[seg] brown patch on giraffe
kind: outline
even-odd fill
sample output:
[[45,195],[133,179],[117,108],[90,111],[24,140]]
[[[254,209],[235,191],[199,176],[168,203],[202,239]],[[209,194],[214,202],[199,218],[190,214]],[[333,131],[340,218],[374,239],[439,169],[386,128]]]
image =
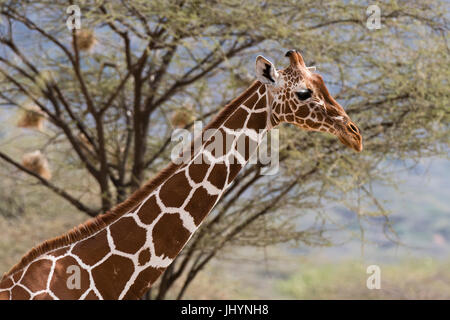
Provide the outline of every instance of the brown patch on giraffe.
[[297,112],[297,111],[299,107],[299,105],[294,101],[296,100],[292,99],[290,101],[291,109],[294,113]]
[[189,165],[188,172],[190,177],[195,183],[199,183],[203,181],[206,175],[209,166],[203,163],[199,164],[193,163]]
[[166,214],[157,222],[153,229],[152,235],[155,248],[155,254],[158,256],[164,255],[172,259],[176,257],[176,256],[189,238],[190,233],[185,227],[184,229],[183,223],[178,214]]
[[167,207],[180,207],[188,195],[191,188],[187,179],[184,172],[179,172],[167,180],[163,185],[160,190],[159,196],[163,203]]
[[20,279],[23,273],[23,270],[22,270],[18,272],[16,272],[13,276],[14,283],[15,281],[16,283],[19,282]]
[[161,210],[157,203],[156,198],[155,196],[151,196],[142,206],[137,214],[141,222],[148,225],[152,223],[158,216],[161,212]]
[[256,130],[257,131],[265,128],[267,124],[267,113],[265,112],[261,112],[257,113],[252,113],[247,123],[247,128]]
[[144,265],[148,262],[149,262],[151,257],[151,253],[149,249],[150,248],[145,248],[147,249],[142,250],[139,255],[138,260],[140,266]]
[[244,105],[249,108],[252,108],[255,104],[259,97],[260,96],[256,93],[254,94],[248,99],[244,102]]
[[139,273],[134,282],[126,294],[124,298],[126,300],[134,300],[142,298],[143,295],[158,278],[164,270],[163,268],[149,267]]
[[308,115],[310,111],[309,110],[308,106],[306,105],[301,105],[298,110],[297,109],[296,115],[302,118],[306,118]]
[[4,291],[0,292],[0,300],[10,300],[10,292],[8,291]]
[[275,109],[275,113],[280,114],[281,112],[281,105],[278,103],[276,103]]
[[320,127],[321,124],[313,121],[309,119],[306,120],[306,125],[310,127],[315,129]]
[[33,300],[54,300],[49,294],[44,292],[44,293],[39,294],[33,297]]
[[217,199],[217,195],[209,195],[206,189],[200,186],[194,193],[192,197],[186,206],[184,210],[188,211],[193,218],[196,225],[198,226],[201,222],[206,216],[209,212]]
[[139,226],[138,226],[134,218],[130,217],[123,217],[109,227],[116,249],[123,252],[131,254],[135,254],[144,244],[146,240],[146,236],[147,230]]
[[99,298],[93,290],[90,290],[89,292],[84,299],[85,300],[99,300]]
[[270,118],[271,124],[273,127],[277,125],[279,121],[276,121],[279,119],[274,115],[272,115],[271,120]]
[[56,250],[52,252],[50,252],[47,254],[55,257],[59,257],[64,255],[65,254],[66,254],[69,249],[69,247],[63,247],[65,248],[61,248]]
[[106,230],[104,230],[88,238],[77,243],[72,250],[72,253],[80,258],[82,262],[88,265],[93,265],[102,259],[110,250],[107,238],[107,234]]
[[323,119],[323,117],[321,113],[319,111],[318,113],[317,111],[316,116],[319,121],[322,121]]
[[21,284],[28,288],[30,291],[35,292],[46,289],[48,276],[51,270],[52,265],[52,261],[47,259],[41,259],[43,260],[38,260],[32,263],[27,269],[21,282]]
[[94,279],[96,287],[104,300],[117,300],[134,271],[134,266],[132,261],[124,256],[113,255],[92,270],[92,275]]
[[266,90],[266,86],[264,85],[262,85],[259,90],[259,92],[262,96],[264,94]]
[[287,114],[285,118],[287,122],[294,122],[295,118],[293,114]]
[[17,285],[13,287],[11,291],[11,299],[16,300],[29,300],[31,296],[30,295],[25,289]]
[[4,280],[3,278],[1,282],[0,280],[0,289],[6,289],[12,287],[14,283],[13,282],[10,278],[4,278]]
[[266,108],[266,97],[264,96],[262,96],[254,107],[253,110],[264,109]]
[[[89,280],[89,273],[83,268],[82,268],[74,258],[70,256],[66,256],[56,261],[53,274],[50,283],[50,289],[59,299],[68,300],[74,300],[79,299],[84,292],[89,288],[90,281]],[[74,288],[70,288],[66,285],[72,282],[78,270],[80,271],[79,275],[80,285],[80,289]],[[71,266],[75,266],[80,269],[75,269],[75,274],[73,271],[68,273],[68,268]]]
[[242,129],[246,120],[248,113],[245,109],[239,108],[234,112],[224,124],[224,126],[230,129]]
[[222,189],[224,186],[226,181],[227,171],[228,171],[227,166],[223,163],[216,163],[210,173],[208,177],[208,181],[212,184],[219,189]]

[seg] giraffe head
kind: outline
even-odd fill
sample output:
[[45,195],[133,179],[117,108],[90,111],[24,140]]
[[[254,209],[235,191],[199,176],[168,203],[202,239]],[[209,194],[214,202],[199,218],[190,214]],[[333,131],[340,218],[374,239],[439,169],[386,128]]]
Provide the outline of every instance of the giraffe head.
[[259,55],[256,60],[256,71],[258,80],[266,85],[269,98],[270,126],[274,126],[282,122],[288,122],[306,130],[328,132],[334,135],[345,145],[359,152],[362,150],[362,137],[358,128],[351,120],[342,107],[331,95],[327,89],[321,76],[306,66],[300,53],[295,50],[290,50],[285,54],[290,60],[290,66],[282,70],[277,70],[271,61]]

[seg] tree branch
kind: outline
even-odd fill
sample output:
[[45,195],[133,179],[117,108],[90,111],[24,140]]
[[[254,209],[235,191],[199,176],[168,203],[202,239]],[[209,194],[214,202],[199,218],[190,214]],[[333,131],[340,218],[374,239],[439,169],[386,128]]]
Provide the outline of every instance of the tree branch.
[[58,195],[65,199],[79,210],[87,214],[92,217],[96,216],[100,211],[100,209],[94,209],[86,206],[78,200],[74,198],[69,194],[67,192],[51,183],[37,174],[29,170],[2,152],[0,150],[0,158],[9,163],[13,165],[20,170],[35,178],[39,180],[40,183],[48,188]]

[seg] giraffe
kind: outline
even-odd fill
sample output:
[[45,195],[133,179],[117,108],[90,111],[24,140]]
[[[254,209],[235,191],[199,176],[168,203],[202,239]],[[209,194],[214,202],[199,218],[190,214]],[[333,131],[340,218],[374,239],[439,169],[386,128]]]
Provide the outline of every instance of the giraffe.
[[[306,130],[327,132],[333,134],[345,145],[358,152],[362,151],[362,137],[359,130],[336,100],[329,93],[320,75],[306,66],[300,52],[290,49],[286,54],[290,61],[289,67],[278,71],[272,63],[261,55],[256,58],[256,80],[239,96],[226,105],[219,114],[204,130],[213,130],[214,134],[203,139],[201,147],[193,152],[189,159],[180,164],[170,163],[164,170],[125,201],[101,216],[94,218],[59,237],[47,241],[28,252],[0,281],[0,299],[139,299],[151,286],[178,255],[257,148],[259,143],[267,132],[281,123],[287,122]],[[227,143],[220,145],[221,152],[211,147],[220,134]],[[75,272],[78,280],[74,282]]]

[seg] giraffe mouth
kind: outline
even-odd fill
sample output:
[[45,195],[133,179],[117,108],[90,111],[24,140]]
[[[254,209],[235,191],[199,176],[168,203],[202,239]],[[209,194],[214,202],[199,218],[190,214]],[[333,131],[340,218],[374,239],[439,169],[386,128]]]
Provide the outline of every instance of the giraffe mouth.
[[352,137],[354,136],[349,136],[345,134],[340,134],[338,137],[341,142],[346,146],[356,151],[357,152],[361,152],[363,148],[362,142],[360,138]]

